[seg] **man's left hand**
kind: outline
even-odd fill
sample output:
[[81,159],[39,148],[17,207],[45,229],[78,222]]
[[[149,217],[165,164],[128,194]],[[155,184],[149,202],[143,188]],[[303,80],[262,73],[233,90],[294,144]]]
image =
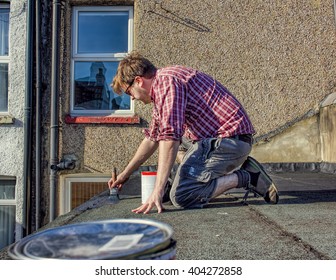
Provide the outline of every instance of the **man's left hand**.
[[158,214],[159,213],[161,213],[164,209],[162,203],[162,195],[161,195],[154,190],[150,197],[148,198],[146,202],[139,207],[135,209],[132,210],[132,212],[139,214],[141,213],[146,214],[147,214],[156,206]]

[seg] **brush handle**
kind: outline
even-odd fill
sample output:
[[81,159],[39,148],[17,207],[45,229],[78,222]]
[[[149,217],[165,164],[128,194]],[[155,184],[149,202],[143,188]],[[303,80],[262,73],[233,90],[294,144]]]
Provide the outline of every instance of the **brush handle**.
[[[119,200],[118,188],[117,187],[113,187],[115,188],[110,189],[110,199],[113,200]],[[112,176],[113,181],[116,181],[117,179],[117,172],[115,167],[113,167]]]
[[[116,181],[117,177],[116,168],[114,167],[113,166],[112,175],[113,182]],[[114,190],[112,189],[110,189],[110,195],[112,195]]]
[[[113,181],[116,181],[117,177],[117,174],[116,169],[114,166],[112,172],[112,177]],[[110,196],[116,195],[116,187],[112,189],[110,189]]]
[[115,167],[114,166],[112,173],[112,177],[113,181],[116,181],[117,177],[117,172]]

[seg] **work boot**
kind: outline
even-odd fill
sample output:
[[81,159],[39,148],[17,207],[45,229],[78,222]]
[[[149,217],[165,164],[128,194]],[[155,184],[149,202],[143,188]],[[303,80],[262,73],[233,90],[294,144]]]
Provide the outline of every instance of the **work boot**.
[[233,172],[233,173],[237,175],[238,179],[238,183],[237,188],[242,188],[246,190],[249,190],[250,188],[251,177],[249,172],[245,170],[240,169]]
[[261,164],[256,160],[252,157],[249,156],[246,160],[241,167],[241,170],[247,171],[250,175],[250,183],[247,192],[244,197],[245,202],[249,192],[252,192],[263,197],[266,202],[272,204],[278,204],[279,198],[278,191],[273,181],[265,171]]

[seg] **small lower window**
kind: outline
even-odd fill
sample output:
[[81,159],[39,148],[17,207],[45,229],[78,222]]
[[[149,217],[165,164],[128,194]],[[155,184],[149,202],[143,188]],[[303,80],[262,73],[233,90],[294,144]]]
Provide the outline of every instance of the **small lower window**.
[[87,201],[91,198],[109,189],[107,183],[110,178],[109,176],[102,176],[102,175],[91,177],[83,177],[86,175],[80,174],[66,175],[61,182],[60,205],[60,214],[64,214],[70,211],[79,206]]
[[9,245],[15,241],[15,225],[16,209],[15,190],[16,180],[13,178],[0,177],[0,249],[5,247]]

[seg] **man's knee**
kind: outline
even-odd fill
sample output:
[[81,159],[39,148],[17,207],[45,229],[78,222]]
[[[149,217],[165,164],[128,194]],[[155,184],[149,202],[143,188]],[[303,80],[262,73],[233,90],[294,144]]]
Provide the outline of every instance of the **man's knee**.
[[185,192],[176,192],[176,189],[172,188],[171,192],[170,193],[170,199],[172,203],[175,207],[182,208],[186,208],[190,199],[188,200]]
[[200,197],[196,192],[194,193],[172,193],[170,194],[170,198],[172,203],[175,207],[187,209],[188,208],[201,208],[206,204],[208,203],[208,198]]

